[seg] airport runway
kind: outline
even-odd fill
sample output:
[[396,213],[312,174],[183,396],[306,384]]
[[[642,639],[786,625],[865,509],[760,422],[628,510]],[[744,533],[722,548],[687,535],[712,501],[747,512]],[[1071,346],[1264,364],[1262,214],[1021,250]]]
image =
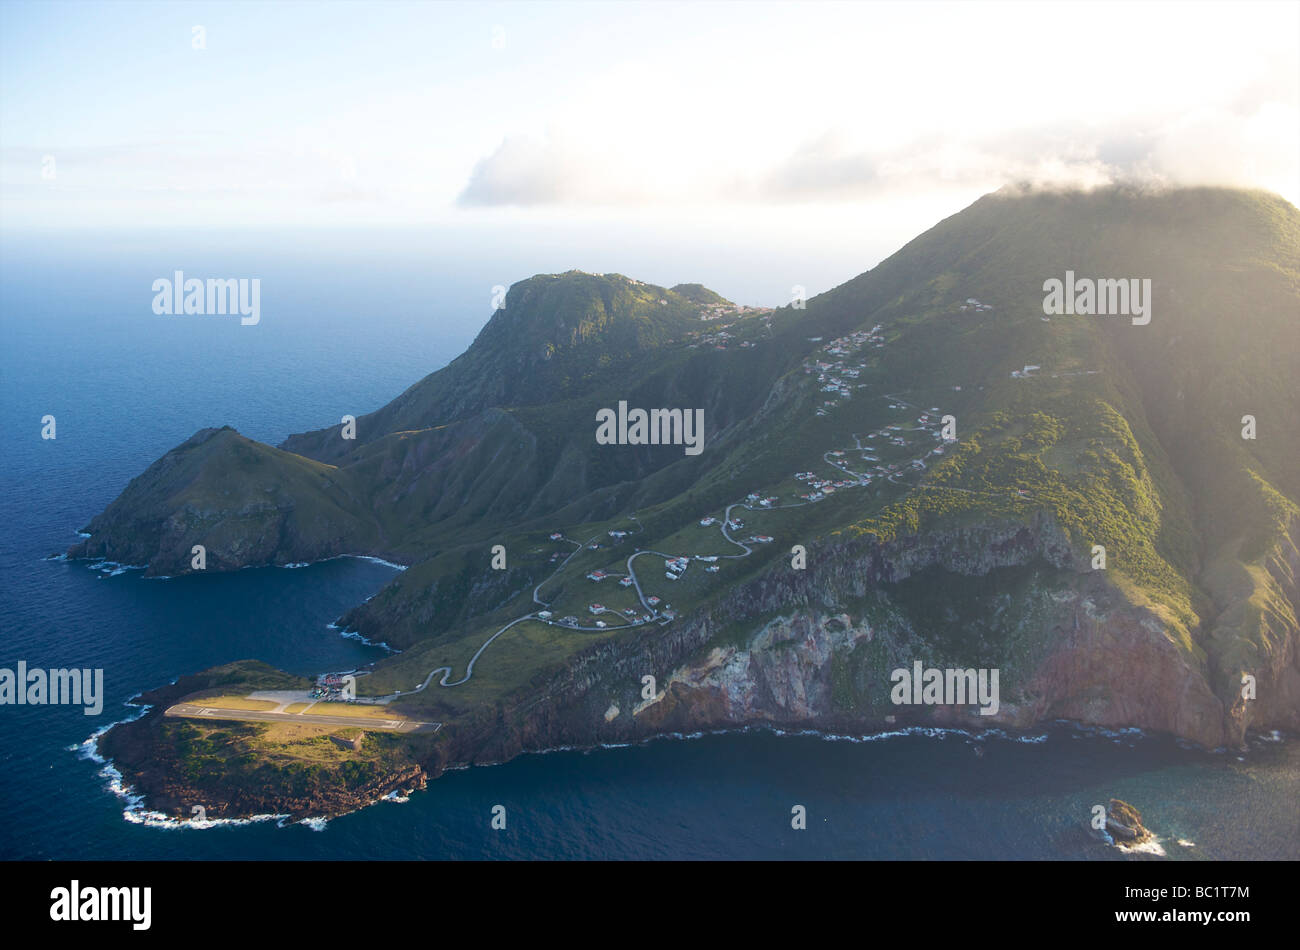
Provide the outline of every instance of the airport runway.
[[437,732],[443,723],[363,717],[337,716],[309,713],[295,713],[221,708],[187,703],[178,703],[165,710],[166,716],[202,719],[229,720],[260,722],[308,723],[342,727],[355,727],[372,730],[392,731],[402,733]]

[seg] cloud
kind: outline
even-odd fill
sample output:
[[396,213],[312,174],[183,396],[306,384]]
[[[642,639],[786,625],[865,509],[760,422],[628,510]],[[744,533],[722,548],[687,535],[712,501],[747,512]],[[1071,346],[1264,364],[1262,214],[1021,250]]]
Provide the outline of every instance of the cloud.
[[512,206],[633,204],[652,199],[633,162],[621,161],[610,155],[600,156],[601,143],[583,141],[561,133],[553,133],[543,136],[514,136],[505,138],[495,151],[477,162],[466,186],[456,200],[461,206]]
[[465,188],[457,199],[460,205],[518,205],[527,206],[558,203],[579,197],[571,170],[572,157],[559,154],[546,143],[532,138],[515,137],[505,139],[494,152],[478,161]]
[[1088,188],[1116,182],[1169,185],[1213,184],[1271,188],[1294,198],[1300,167],[1300,109],[1285,95],[1264,95],[1257,84],[1220,104],[1210,104],[1166,119],[1155,116],[1127,117],[1088,124],[1053,121],[972,134],[933,132],[884,148],[861,144],[846,127],[829,128],[755,168],[730,168],[687,147],[675,154],[659,155],[652,171],[641,156],[605,146],[600,155],[565,136],[511,137],[477,163],[457,202],[463,206],[585,206],[695,202],[744,205],[851,202],[951,188],[996,189],[1008,184]]
[[911,192],[952,186],[994,188],[1013,181],[1044,185],[1094,186],[1110,180],[1114,169],[1101,155],[1098,143],[1081,140],[1074,131],[1045,128],[1011,129],[999,135],[970,138],[930,135],[890,149],[851,148],[840,135],[828,134],[795,150],[758,183],[752,193],[756,200],[795,201],[837,201],[872,198],[887,193]]

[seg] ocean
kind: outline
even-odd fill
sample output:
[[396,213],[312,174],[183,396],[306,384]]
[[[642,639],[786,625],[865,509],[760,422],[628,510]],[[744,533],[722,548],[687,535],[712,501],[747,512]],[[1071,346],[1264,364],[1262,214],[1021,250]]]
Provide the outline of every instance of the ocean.
[[[267,443],[378,407],[464,350],[488,316],[491,289],[532,273],[481,248],[458,260],[447,249],[305,235],[268,244],[265,237],[83,235],[0,238],[0,480],[0,666],[104,668],[106,700],[99,717],[68,706],[0,706],[0,857],[26,859],[931,858],[1135,859],[1095,841],[1084,831],[1091,806],[1117,796],[1137,806],[1159,841],[1149,856],[1177,860],[1300,857],[1300,740],[1284,736],[1255,737],[1248,753],[1204,753],[1164,737],[1085,731],[1060,723],[1026,736],[909,734],[863,740],[754,731],[664,739],[618,748],[525,755],[505,764],[450,772],[404,802],[387,802],[326,822],[290,825],[274,820],[197,828],[146,822],[85,745],[92,732],[130,715],[129,697],[205,667],[250,656],[303,675],[370,662],[383,650],[340,635],[330,622],[384,585],[395,569],[362,558],[200,577],[145,579],[140,571],[50,559],[76,541],[76,532],[155,459],[202,427],[229,424]],[[260,277],[263,319],[253,328],[232,317],[154,316],[151,283],[178,270],[197,277]],[[56,416],[57,439],[40,438],[44,415]],[[790,828],[795,805],[806,808],[806,830]],[[490,828],[495,805],[505,807],[506,829]]]

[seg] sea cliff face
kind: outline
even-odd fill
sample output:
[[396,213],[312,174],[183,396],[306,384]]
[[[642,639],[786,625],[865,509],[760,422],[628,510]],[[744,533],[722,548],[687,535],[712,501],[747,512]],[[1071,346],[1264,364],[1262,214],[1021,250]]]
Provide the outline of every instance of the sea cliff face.
[[[1101,727],[1132,727],[1170,733],[1208,748],[1240,745],[1246,729],[1295,728],[1296,646],[1294,636],[1284,638],[1256,673],[1260,694],[1271,697],[1244,714],[1235,689],[1225,700],[1213,690],[1203,654],[1182,648],[1156,610],[1133,603],[1107,576],[1075,558],[1064,536],[1048,517],[1040,517],[1029,527],[1007,524],[937,532],[886,544],[851,541],[811,550],[807,572],[777,567],[697,617],[590,648],[538,693],[500,704],[494,713],[455,724],[444,762],[497,762],[527,750],[633,741],[659,734],[761,725],[860,734],[912,725],[1027,729],[1058,718]],[[1001,620],[1010,643],[1039,643],[1002,672],[1000,709],[984,716],[973,706],[893,706],[888,672],[926,656],[924,634],[891,588],[935,568],[978,581],[1001,569],[1024,569],[1035,562],[1043,565],[1018,605]],[[883,601],[862,605],[877,584],[885,591]],[[646,696],[645,675],[655,676],[654,692]]]
[[355,499],[361,495],[351,474],[258,443],[226,427],[203,429],[156,461],[83,529],[91,536],[68,549],[71,558],[101,558],[146,568],[148,576],[169,576],[194,571],[198,547],[202,547],[202,570],[214,572],[252,566],[314,561],[349,553],[383,553],[382,534],[369,513]]
[[[188,774],[160,709],[210,682],[193,676],[142,697],[156,706],[145,718],[111,729],[100,745],[151,809],[185,818],[193,802],[204,802],[210,818],[282,813],[298,818],[341,814],[365,806],[391,792],[421,788],[449,766],[498,763],[524,752],[644,740],[657,735],[757,726],[860,735],[914,726],[1026,730],[1058,718],[1101,727],[1134,727],[1173,734],[1208,748],[1240,745],[1246,729],[1295,728],[1296,684],[1300,682],[1295,637],[1283,637],[1256,672],[1260,700],[1251,706],[1232,689],[1227,703],[1211,687],[1206,661],[1179,645],[1155,611],[1132,603],[1104,571],[1093,571],[1074,554],[1064,534],[1048,515],[1039,515],[1029,525],[1003,523],[937,531],[882,544],[866,539],[840,540],[811,549],[808,569],[796,572],[781,562],[697,616],[590,647],[539,688],[521,691],[448,723],[436,741],[387,764],[361,782],[325,781],[304,792],[270,769],[261,783]],[[916,661],[977,666],[978,658],[936,654],[907,583],[943,584],[945,577],[994,586],[997,572],[1025,572],[1013,605],[1005,593],[991,594],[990,604],[1004,603],[994,647],[1010,658],[1001,671],[999,708],[986,716],[973,705],[899,706],[890,701],[890,671]],[[1277,551],[1274,572],[1289,584],[1296,562],[1294,545]]]
[[[1293,517],[1270,548],[1247,586],[1228,601],[1221,615],[1228,621],[1251,632],[1252,636],[1244,643],[1246,650],[1228,651],[1216,664],[1220,691],[1231,695],[1228,712],[1234,736],[1249,730],[1275,729],[1300,730],[1300,635],[1297,631],[1297,618],[1300,614],[1300,544],[1300,517]],[[1245,699],[1242,672],[1254,676],[1253,699]]]
[[[736,319],[726,340],[700,321],[699,296],[583,274],[542,275],[518,286],[468,353],[359,422],[356,440],[335,425],[270,448],[227,429],[202,431],[135,479],[68,554],[147,565],[152,573],[187,573],[195,545],[205,546],[208,571],[367,552],[411,568],[343,617],[344,626],[404,651],[375,665],[374,694],[420,682],[432,666],[465,667],[492,632],[547,605],[586,618],[589,569],[622,573],[629,548],[725,555],[719,571],[672,586],[676,615],[611,629],[529,620],[490,646],[471,685],[401,698],[447,725],[415,758],[430,775],[451,763],[501,761],[524,750],[638,740],[658,733],[758,725],[864,733],[910,725],[1025,728],[1053,719],[1164,731],[1210,748],[1239,745],[1247,730],[1300,729],[1300,486],[1294,441],[1278,425],[1248,434],[1237,423],[1266,406],[1273,421],[1300,418],[1300,392],[1295,385],[1297,209],[1274,197],[1208,188],[1149,194],[1111,188],[1090,194],[991,195],[934,227],[870,271],[796,307]],[[1149,273],[1159,314],[1148,326],[1042,314],[1041,280],[1068,259],[1079,273]],[[595,411],[627,401],[628,405],[704,407],[709,452],[687,457],[674,444],[605,446],[591,438]],[[929,669],[985,670],[999,674],[998,705],[894,705],[892,672],[918,663]],[[748,528],[780,537],[761,549],[697,533],[748,491],[782,496]],[[815,468],[839,483],[816,499],[787,481]],[[510,550],[510,570],[488,569],[487,551],[499,543]],[[926,412],[954,421],[956,434],[924,433]],[[805,546],[807,569],[794,569],[780,547]],[[619,543],[593,545],[615,527]],[[992,301],[973,313],[961,301]]]

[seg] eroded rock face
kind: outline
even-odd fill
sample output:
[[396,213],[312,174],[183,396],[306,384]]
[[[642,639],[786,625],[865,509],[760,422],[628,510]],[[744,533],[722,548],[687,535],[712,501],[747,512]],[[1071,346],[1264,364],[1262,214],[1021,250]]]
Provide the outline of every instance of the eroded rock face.
[[712,648],[702,663],[684,665],[671,674],[666,691],[681,698],[696,690],[713,693],[708,701],[726,721],[740,723],[757,720],[796,721],[809,720],[832,711],[831,657],[838,651],[851,650],[858,642],[871,640],[872,630],[863,620],[855,624],[846,613],[830,617],[818,614],[779,618],[764,626],[743,648],[733,646]]
[[[1057,645],[1025,684],[1003,680],[1000,708],[993,715],[980,715],[970,707],[943,706],[883,708],[889,685],[887,678],[867,686],[876,690],[860,713],[845,710],[834,695],[833,665],[860,643],[870,642],[876,632],[865,619],[817,612],[793,614],[770,622],[744,646],[712,647],[702,659],[683,664],[671,674],[660,707],[641,715],[644,722],[660,721],[680,729],[755,723],[841,728],[857,725],[867,730],[885,725],[884,715],[892,713],[906,723],[922,722],[965,728],[1028,728],[1041,721],[1062,718],[1105,727],[1133,726],[1173,733],[1210,748],[1226,742],[1224,707],[1200,672],[1189,664],[1154,619],[1131,609],[1101,610],[1083,595],[1062,600],[1051,637]],[[901,639],[908,631],[881,627],[883,637]]]
[[[1299,704],[1286,699],[1297,674],[1295,633],[1282,629],[1257,671],[1260,693],[1270,698],[1245,710],[1230,708],[1239,686],[1218,693],[1211,664],[1183,647],[1156,611],[1133,602],[1107,573],[1078,562],[1052,518],[1042,515],[1028,524],[986,524],[933,532],[881,544],[865,538],[812,547],[808,571],[773,570],[680,621],[591,646],[545,683],[489,712],[453,723],[432,774],[447,763],[503,761],[522,751],[635,740],[660,734],[759,725],[861,734],[915,725],[1022,728],[1059,718],[1111,728],[1130,727],[1167,732],[1211,748],[1240,743],[1247,720],[1253,728],[1289,728]],[[1043,563],[1039,585],[1023,591],[1012,632],[1037,648],[1002,679],[998,714],[983,717],[971,706],[895,706],[888,702],[888,662],[846,676],[854,652],[882,651],[905,662],[926,645],[926,632],[914,629],[906,611],[849,609],[855,598],[883,591],[935,567],[966,579],[1033,563]],[[1271,568],[1294,605],[1294,560],[1282,550]],[[657,678],[649,697],[641,692],[645,674]]]
[[[450,764],[502,762],[524,751],[631,741],[659,734],[761,724],[862,734],[919,724],[975,729],[994,727],[1027,728],[1058,717],[1106,727],[1132,726],[1168,732],[1212,748],[1238,739],[1241,717],[1216,695],[1203,669],[1177,644],[1157,614],[1133,603],[1102,573],[1073,568],[1049,519],[1028,528],[992,527],[998,545],[978,536],[983,527],[888,546],[856,541],[817,550],[807,572],[776,570],[734,590],[711,607],[666,627],[652,627],[594,645],[573,659],[564,670],[496,705],[448,722],[443,742],[430,749],[418,766],[388,772],[364,789],[333,789],[310,800],[291,800],[273,788],[230,788],[225,814],[323,814],[352,810],[396,788],[420,787]],[[902,609],[849,609],[839,605],[869,590],[881,591],[935,565],[964,568],[976,574],[1035,560],[1045,562],[1041,586],[1022,592],[1030,607],[1011,618],[1041,648],[1015,676],[1003,677],[998,713],[982,717],[973,706],[895,706],[888,701],[889,668],[908,661],[927,640]],[[180,815],[196,793],[172,768],[152,717],[108,733],[104,751],[122,763],[151,806]],[[1145,841],[1136,809],[1112,802],[1111,835],[1125,843]],[[1290,675],[1296,645],[1284,640],[1276,644],[1275,675],[1260,667],[1266,691]],[[882,651],[882,662],[853,674],[851,659],[859,651]],[[1256,727],[1267,726],[1270,705],[1253,709]],[[643,693],[646,674],[656,677],[655,689]]]
[[1203,669],[1195,667],[1170,637],[1158,617],[1148,611],[1125,603],[1113,595],[1102,602],[1085,595],[1063,599],[1056,622],[1057,645],[1024,690],[1034,698],[1026,708],[1030,719],[1067,719],[1105,727],[1136,727],[1171,733],[1213,749],[1232,739],[1223,704],[1211,688]]
[[[1231,722],[1230,731],[1239,740],[1247,728],[1300,730],[1300,636],[1296,632],[1300,606],[1300,519],[1293,519],[1263,560],[1256,586],[1225,609],[1224,616],[1234,621],[1260,603],[1268,605],[1253,614],[1260,647],[1246,669],[1221,660],[1217,665],[1219,692],[1231,696],[1228,713]],[[1253,677],[1252,683],[1243,673]],[[1217,636],[1217,628],[1210,635]]]
[[[1206,663],[1181,645],[1157,612],[1134,602],[1102,572],[1077,564],[1056,525],[1046,516],[1028,525],[984,525],[880,544],[856,540],[814,550],[807,572],[776,570],[736,590],[695,617],[592,647],[526,702],[527,713],[504,715],[492,723],[506,732],[493,734],[465,725],[501,759],[523,749],[634,739],[658,733],[760,724],[866,732],[904,725],[929,724],[974,729],[993,727],[1027,728],[1059,718],[1110,728],[1133,727],[1170,733],[1212,749],[1241,742],[1243,722],[1215,692]],[[1001,702],[995,715],[983,716],[972,706],[892,706],[888,701],[888,666],[845,678],[844,665],[857,649],[884,649],[893,667],[909,663],[926,639],[903,611],[852,612],[841,605],[936,567],[966,576],[1033,562],[1044,563],[1042,586],[1023,592],[1032,605],[1007,621],[1036,651],[1001,679]],[[1270,726],[1261,716],[1280,703],[1281,688],[1290,682],[1296,647],[1279,641],[1274,673],[1260,667],[1274,700],[1255,709],[1254,727],[1287,728],[1287,719]],[[658,689],[650,699],[640,694],[643,675],[655,675]],[[611,705],[633,714],[605,718]],[[754,633],[721,635],[749,624]]]

